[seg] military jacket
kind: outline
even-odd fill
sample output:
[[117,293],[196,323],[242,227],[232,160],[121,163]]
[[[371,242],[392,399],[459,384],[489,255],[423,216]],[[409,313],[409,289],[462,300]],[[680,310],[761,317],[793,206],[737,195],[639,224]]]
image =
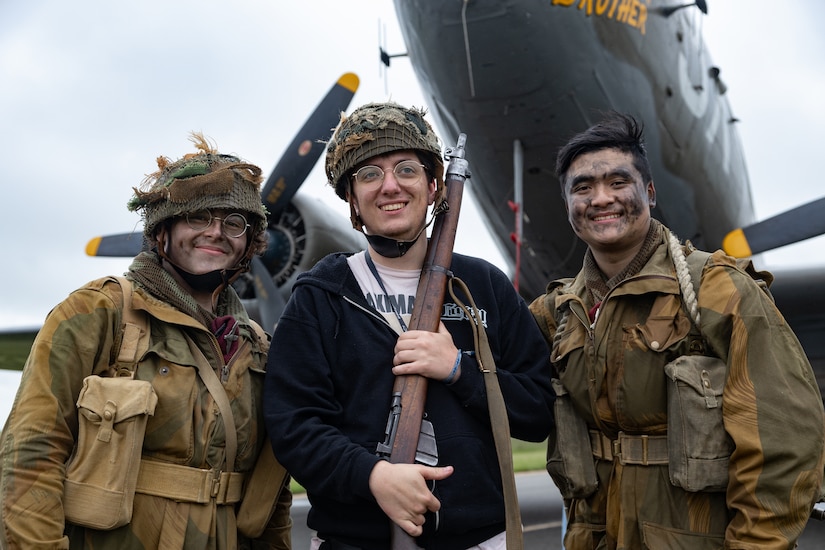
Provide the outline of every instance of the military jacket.
[[[111,278],[102,278],[77,290],[50,312],[32,347],[14,404],[2,435],[0,483],[0,547],[53,549],[78,548],[133,549],[163,548],[194,549],[232,549],[238,546],[234,505],[183,502],[147,494],[136,494],[131,523],[106,532],[65,523],[62,498],[65,469],[78,437],[78,411],[76,403],[85,376],[106,374],[115,357],[121,335],[122,288]],[[225,428],[217,405],[197,373],[189,342],[194,342],[216,368],[233,412],[238,441],[234,472],[250,472],[266,439],[262,421],[261,396],[267,345],[256,336],[235,292],[228,288],[231,314],[239,321],[241,341],[238,351],[225,367],[216,338],[201,323],[134,286],[132,308],[147,312],[151,334],[149,348],[137,366],[135,378],[150,381],[158,398],[153,417],[149,417],[142,452],[144,459],[203,469],[224,469]],[[278,540],[271,548],[289,548],[289,494],[288,489],[267,533]]]
[[[581,455],[581,461],[596,460],[598,488],[591,496],[567,500],[568,522],[565,544],[567,549],[596,548],[791,548],[805,526],[822,481],[825,441],[822,397],[801,346],[770,297],[733,259],[716,251],[705,264],[698,293],[702,338],[698,342],[685,307],[665,239],[639,273],[615,286],[596,309],[588,297],[583,274],[549,284],[546,294],[536,299],[530,307],[549,342],[553,342],[552,359],[559,378],[569,393],[576,414],[583,418],[588,428],[613,441],[620,432],[637,435],[668,435],[667,378],[664,367],[679,356],[700,353],[717,355],[724,363],[722,424],[733,445],[728,468],[727,490],[691,492],[675,486],[670,480],[668,464],[639,465]],[[555,450],[556,434],[550,434],[549,454]]]

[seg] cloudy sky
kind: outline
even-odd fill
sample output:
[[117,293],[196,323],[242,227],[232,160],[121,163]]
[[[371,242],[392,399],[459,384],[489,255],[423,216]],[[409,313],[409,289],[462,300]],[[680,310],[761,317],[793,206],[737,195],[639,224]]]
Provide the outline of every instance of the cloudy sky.
[[[197,129],[214,138],[221,151],[235,153],[269,171],[318,101],[341,74],[355,71],[362,81],[352,105],[391,98],[403,104],[424,105],[407,58],[395,59],[387,78],[383,78],[377,54],[380,39],[392,54],[404,51],[391,0],[218,1],[214,0],[115,2],[107,0],[6,0],[0,3],[0,158],[3,180],[0,225],[5,261],[0,274],[0,328],[39,325],[50,308],[83,283],[100,275],[125,272],[129,260],[88,258],[83,251],[90,237],[139,229],[139,217],[124,209],[132,188],[154,169],[158,154],[176,158],[191,151],[187,132]],[[822,56],[825,40],[818,26],[825,18],[825,8],[818,0],[777,2],[762,0],[708,0],[710,15],[703,19],[712,57],[721,68],[743,140],[759,219],[825,195],[814,166],[825,140],[825,109],[820,98],[825,85]],[[506,269],[468,201],[464,203],[457,244],[459,251],[484,256]],[[825,264],[825,240],[820,238],[763,256],[768,266]],[[318,166],[300,192],[325,198],[346,217],[346,208],[326,186]]]

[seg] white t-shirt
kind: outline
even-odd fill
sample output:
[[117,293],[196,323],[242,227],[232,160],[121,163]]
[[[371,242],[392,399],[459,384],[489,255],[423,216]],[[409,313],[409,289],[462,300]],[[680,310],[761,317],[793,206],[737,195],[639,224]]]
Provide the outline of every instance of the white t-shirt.
[[347,261],[362,291],[367,302],[385,317],[400,334],[402,330],[396,316],[396,311],[408,326],[415,298],[420,274],[420,270],[405,270],[390,268],[373,262],[386,290],[386,295],[382,289],[381,285],[371,271],[366,261],[365,251],[361,251],[348,257]]

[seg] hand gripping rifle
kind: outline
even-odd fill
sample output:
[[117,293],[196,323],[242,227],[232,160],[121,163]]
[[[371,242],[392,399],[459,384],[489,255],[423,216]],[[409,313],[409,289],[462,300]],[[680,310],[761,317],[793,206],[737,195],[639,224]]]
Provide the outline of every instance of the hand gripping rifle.
[[[435,221],[419,281],[409,326],[409,330],[425,330],[437,333],[441,317],[459,216],[464,183],[470,176],[467,162],[464,157],[465,134],[459,134],[456,147],[447,149],[445,156],[450,159],[445,175],[446,197],[446,208]],[[393,388],[393,398],[387,426],[386,441],[378,446],[378,454],[389,458],[390,463],[414,463],[418,455],[419,461],[433,465],[437,464],[434,435],[430,425],[424,418],[424,412],[427,389],[427,378],[420,375],[397,375]],[[392,550],[418,549],[415,539],[407,534],[401,527],[392,523]],[[436,462],[428,463],[421,455],[434,457]],[[423,437],[423,448],[419,449],[419,435]]]

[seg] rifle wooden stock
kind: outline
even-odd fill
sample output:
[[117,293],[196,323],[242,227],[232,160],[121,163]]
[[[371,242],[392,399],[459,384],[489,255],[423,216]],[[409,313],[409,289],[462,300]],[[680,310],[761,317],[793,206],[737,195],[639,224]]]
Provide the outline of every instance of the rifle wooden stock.
[[[447,202],[449,209],[438,216],[435,222],[428,246],[426,258],[420,276],[409,326],[409,330],[425,330],[437,333],[441,317],[460,211],[464,182],[468,176],[463,156],[464,134],[460,134],[457,147],[459,163],[454,159],[448,167],[445,180]],[[393,393],[401,392],[401,410],[389,462],[414,464],[425,406],[428,379],[420,375],[399,375],[394,382]],[[393,521],[392,526],[392,550],[418,549],[415,539]],[[459,164],[458,168],[453,170],[454,164]]]

